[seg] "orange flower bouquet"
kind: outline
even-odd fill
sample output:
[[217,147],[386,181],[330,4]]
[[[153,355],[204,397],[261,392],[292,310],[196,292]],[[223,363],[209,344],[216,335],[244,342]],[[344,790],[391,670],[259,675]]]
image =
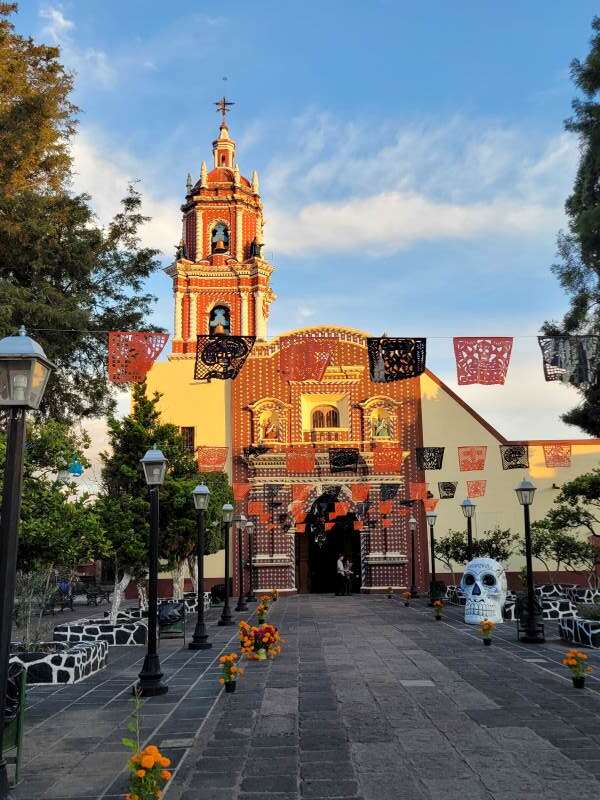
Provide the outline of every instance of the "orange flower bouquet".
[[411,593],[408,591],[403,591],[401,595],[404,601],[404,605],[407,607],[409,606],[411,597],[412,597]]
[[242,653],[248,658],[254,660],[266,660],[266,658],[273,658],[281,652],[281,640],[279,632],[276,626],[267,623],[257,626],[251,626],[246,622],[242,620],[239,625],[239,635]]
[[592,671],[592,667],[587,665],[588,657],[586,653],[573,649],[566,652],[565,658],[561,662],[571,670],[573,685],[576,688],[584,688],[585,684],[585,675]]
[[442,619],[442,611],[444,606],[444,602],[440,599],[436,599],[433,603],[435,619],[437,621]]
[[237,679],[244,674],[244,669],[238,666],[236,663],[239,657],[237,653],[232,653],[221,656],[219,659],[222,669],[219,681],[224,686],[227,693],[231,693],[235,692]]
[[129,786],[123,800],[157,800],[162,797],[164,785],[171,779],[173,773],[167,768],[171,766],[171,760],[162,754],[155,745],[149,745],[142,749],[140,741],[140,720],[141,700],[138,695],[134,699],[134,711],[127,727],[135,738],[123,738],[122,743],[133,752],[128,762],[129,778]]
[[480,631],[482,635],[483,639],[484,645],[489,646],[491,645],[491,635],[497,624],[487,619],[483,619],[479,624]]
[[269,604],[268,602],[270,598],[267,596],[262,596],[256,610],[259,624],[264,624],[266,616],[269,610]]

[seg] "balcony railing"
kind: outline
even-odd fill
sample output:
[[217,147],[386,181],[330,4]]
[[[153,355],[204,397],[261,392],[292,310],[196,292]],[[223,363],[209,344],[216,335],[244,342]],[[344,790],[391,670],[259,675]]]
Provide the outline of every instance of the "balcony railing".
[[335,428],[319,428],[303,432],[303,441],[308,443],[335,442],[347,441],[350,437],[350,428],[343,428],[337,427]]

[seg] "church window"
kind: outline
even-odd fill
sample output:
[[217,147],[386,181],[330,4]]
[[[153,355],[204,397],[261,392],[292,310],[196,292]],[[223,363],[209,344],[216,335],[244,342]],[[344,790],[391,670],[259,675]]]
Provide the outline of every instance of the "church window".
[[213,228],[211,236],[211,252],[213,253],[224,252],[228,250],[229,246],[229,232],[226,224],[219,222]]
[[229,307],[220,305],[214,307],[211,312],[209,322],[209,334],[225,334],[229,335],[231,333],[230,314]]
[[195,431],[194,427],[181,427],[180,430],[183,441],[184,448],[187,452],[194,453],[195,451]]
[[336,407],[330,406],[323,406],[314,410],[312,414],[312,425],[313,429],[322,428],[335,428],[339,427],[339,413]]

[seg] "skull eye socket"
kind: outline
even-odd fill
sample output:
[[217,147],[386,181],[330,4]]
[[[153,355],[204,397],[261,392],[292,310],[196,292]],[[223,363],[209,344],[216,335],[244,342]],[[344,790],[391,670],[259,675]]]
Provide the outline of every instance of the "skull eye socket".
[[492,587],[496,585],[496,579],[494,575],[490,574],[487,574],[482,577],[482,581],[483,585],[488,587]]
[[470,586],[474,585],[475,581],[475,577],[472,574],[468,573],[464,576],[464,583],[466,586]]

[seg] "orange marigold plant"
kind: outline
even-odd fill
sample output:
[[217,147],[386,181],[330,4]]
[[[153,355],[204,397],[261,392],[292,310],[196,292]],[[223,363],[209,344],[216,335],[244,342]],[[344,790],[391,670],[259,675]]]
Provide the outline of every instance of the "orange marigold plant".
[[484,639],[488,639],[491,638],[491,635],[497,624],[487,619],[483,619],[479,624],[480,631]]
[[233,683],[244,674],[244,669],[237,664],[239,657],[237,653],[230,653],[220,657],[219,662],[221,665],[221,675],[218,680],[222,684]]
[[588,655],[581,651],[575,649],[571,649],[565,654],[565,658],[562,660],[562,664],[568,667],[571,671],[573,678],[579,678],[583,677],[588,673],[592,671],[592,667],[586,664],[588,660]]
[[148,745],[142,749],[140,732],[141,726],[140,722],[142,702],[140,696],[136,694],[133,701],[134,709],[127,727],[133,737],[124,738],[122,742],[132,753],[128,760],[129,780],[128,792],[124,795],[125,800],[156,800],[161,797],[164,786],[172,777],[172,773],[166,768],[171,766],[171,760],[162,754],[155,745]]

